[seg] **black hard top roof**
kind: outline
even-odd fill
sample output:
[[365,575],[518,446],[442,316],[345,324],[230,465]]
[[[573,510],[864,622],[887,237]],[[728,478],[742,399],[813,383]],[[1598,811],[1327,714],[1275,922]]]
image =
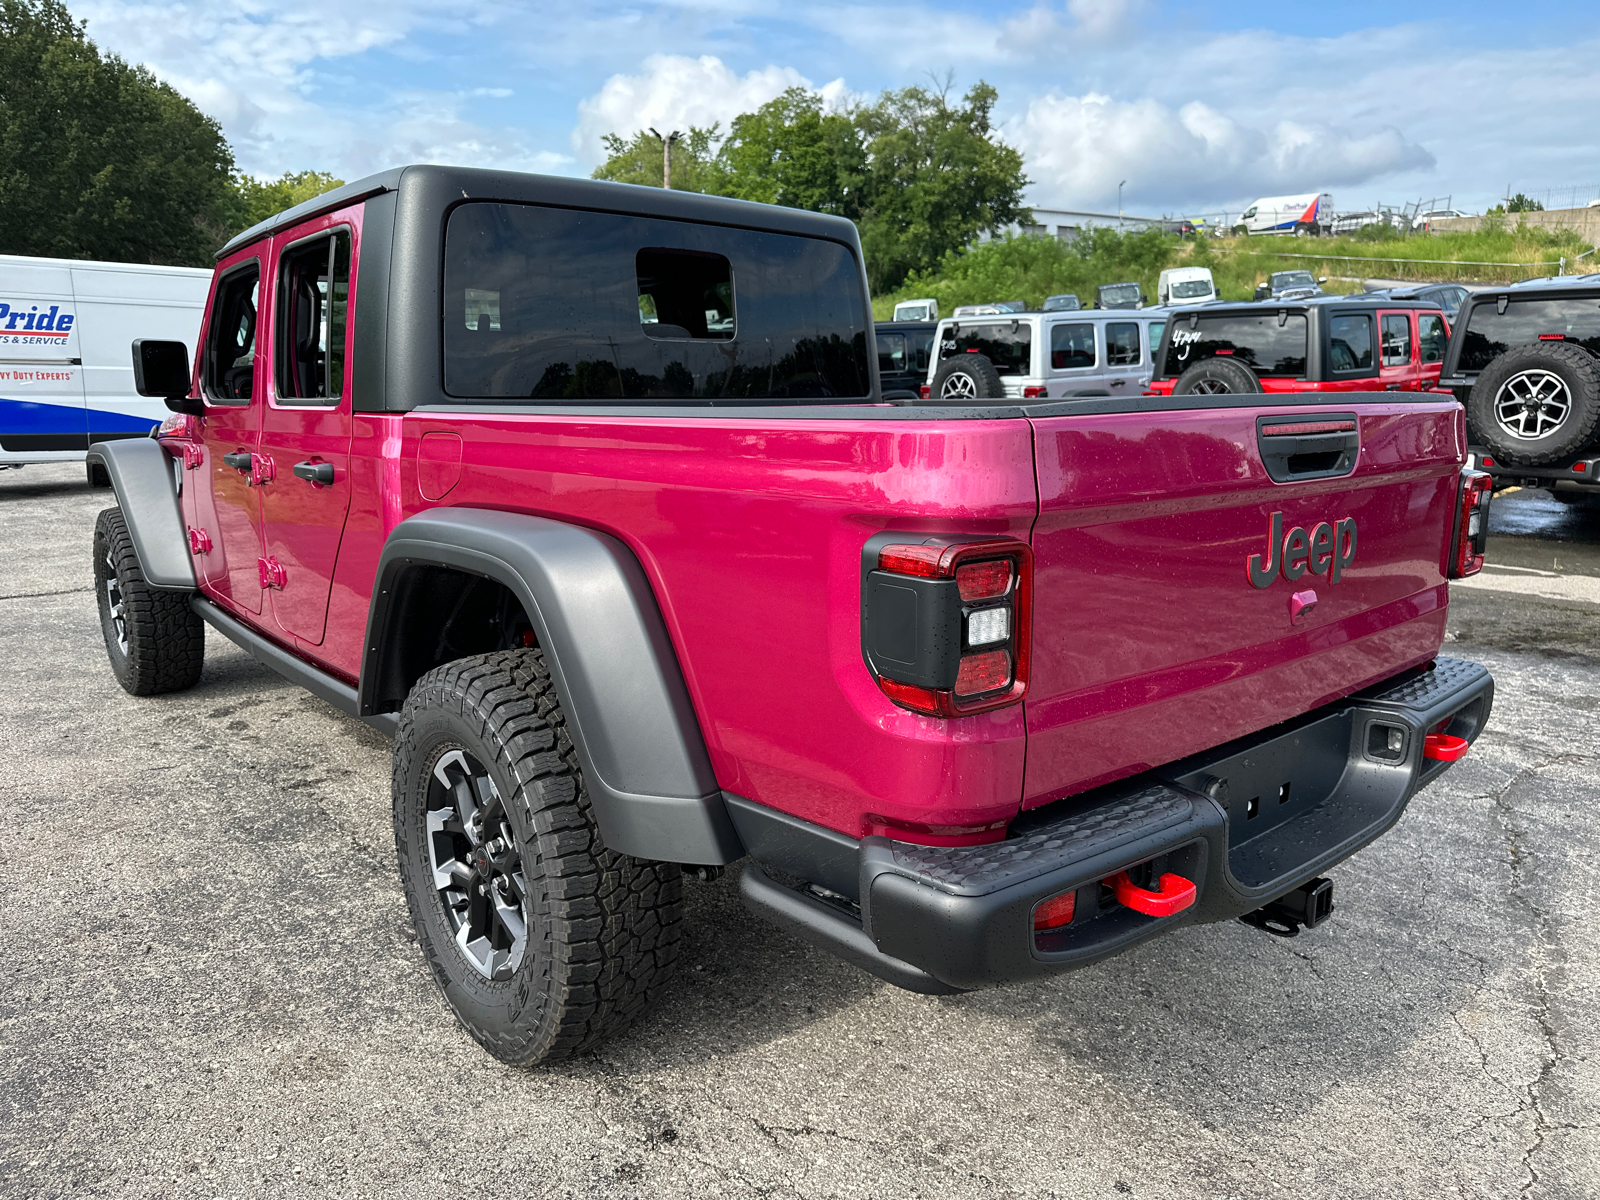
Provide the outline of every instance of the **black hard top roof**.
[[930,331],[936,329],[940,322],[934,321],[889,321],[874,321],[876,330],[901,331]]
[[855,242],[854,226],[847,219],[771,205],[637,185],[503,171],[429,165],[411,165],[379,173],[344,185],[293,207],[236,235],[217,254],[218,260],[272,232],[376,194],[425,187],[464,199],[535,203],[736,226]]

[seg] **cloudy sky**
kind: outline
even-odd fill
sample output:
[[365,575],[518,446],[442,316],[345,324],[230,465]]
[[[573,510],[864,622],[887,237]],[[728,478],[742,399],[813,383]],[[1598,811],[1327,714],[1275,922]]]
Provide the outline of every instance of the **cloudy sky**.
[[349,178],[401,163],[427,161],[585,175],[600,161],[602,133],[725,122],[795,84],[814,86],[839,102],[953,73],[958,92],[981,78],[997,87],[1002,135],[1025,152],[1033,204],[1049,207],[1114,209],[1120,179],[1129,213],[1195,213],[1240,207],[1262,193],[1329,190],[1344,210],[1444,195],[1475,212],[1512,189],[1600,188],[1595,111],[1600,95],[1600,9],[1589,3],[1289,3],[1074,0],[874,3],[870,0],[502,1],[449,5],[413,0],[190,0],[177,3],[67,0],[100,47],[145,64],[221,122],[242,168],[261,175],[316,167]]

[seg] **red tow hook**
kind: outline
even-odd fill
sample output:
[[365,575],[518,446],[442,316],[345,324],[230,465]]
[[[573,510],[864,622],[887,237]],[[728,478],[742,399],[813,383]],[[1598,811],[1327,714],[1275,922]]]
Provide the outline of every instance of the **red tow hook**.
[[1133,884],[1126,871],[1120,871],[1105,881],[1113,888],[1117,902],[1136,911],[1158,917],[1168,916],[1184,910],[1194,904],[1196,897],[1196,885],[1182,876],[1171,873],[1162,874],[1159,881],[1160,891],[1150,891]]
[[1424,743],[1424,758],[1432,760],[1450,762],[1458,761],[1466,755],[1471,745],[1465,738],[1439,733],[1427,734]]

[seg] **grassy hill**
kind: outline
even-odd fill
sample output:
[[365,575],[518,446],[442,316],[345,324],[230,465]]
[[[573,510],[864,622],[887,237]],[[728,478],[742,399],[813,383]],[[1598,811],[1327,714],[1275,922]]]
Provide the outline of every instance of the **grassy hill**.
[[948,256],[932,271],[914,273],[900,290],[874,299],[874,319],[887,321],[897,300],[934,296],[946,314],[956,305],[1020,299],[1036,307],[1049,295],[1073,292],[1088,306],[1098,285],[1138,280],[1153,302],[1160,269],[1180,265],[1209,266],[1224,299],[1248,299],[1272,271],[1304,269],[1328,278],[1327,291],[1360,291],[1363,279],[1386,278],[1426,281],[1506,282],[1538,274],[1554,275],[1560,258],[1568,259],[1568,274],[1593,269],[1594,255],[1574,265],[1575,257],[1591,248],[1574,234],[1509,224],[1475,232],[1397,237],[1370,228],[1358,236],[1337,238],[1203,238],[1186,240],[1154,231],[1124,234],[1096,228],[1071,243],[1051,238],[993,241]]

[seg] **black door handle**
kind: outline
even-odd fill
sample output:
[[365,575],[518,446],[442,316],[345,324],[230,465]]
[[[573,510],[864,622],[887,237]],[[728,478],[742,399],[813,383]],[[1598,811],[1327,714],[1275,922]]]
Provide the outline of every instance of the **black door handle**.
[[307,460],[293,465],[293,474],[297,477],[319,485],[330,485],[334,482],[335,474],[334,466],[330,463]]
[[241,451],[223,455],[223,460],[226,465],[240,471],[248,471],[251,466],[251,453]]

